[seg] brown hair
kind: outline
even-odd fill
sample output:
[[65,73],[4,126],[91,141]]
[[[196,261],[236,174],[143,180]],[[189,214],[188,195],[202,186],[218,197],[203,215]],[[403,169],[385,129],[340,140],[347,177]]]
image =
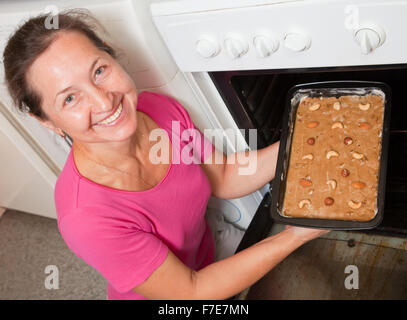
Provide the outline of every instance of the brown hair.
[[80,9],[76,9],[63,12],[58,14],[58,29],[46,28],[46,19],[51,16],[48,14],[42,14],[32,18],[27,21],[10,37],[4,51],[3,56],[6,83],[10,94],[17,108],[21,111],[30,113],[42,119],[48,119],[41,107],[42,100],[41,96],[32,89],[26,79],[27,72],[29,68],[39,55],[45,51],[57,37],[58,33],[65,31],[74,31],[79,32],[86,36],[96,47],[108,53],[114,58],[116,57],[114,49],[101,40],[96,33],[97,28],[103,29],[98,21],[89,14],[86,10]]

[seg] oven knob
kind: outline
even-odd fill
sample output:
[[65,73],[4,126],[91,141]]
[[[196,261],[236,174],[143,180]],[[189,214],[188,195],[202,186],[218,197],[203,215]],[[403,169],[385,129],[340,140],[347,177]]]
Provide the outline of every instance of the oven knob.
[[293,51],[300,52],[305,50],[309,48],[311,43],[311,38],[306,35],[298,33],[290,33],[285,36],[284,41],[284,46],[289,49]]
[[220,51],[220,47],[218,43],[216,41],[209,38],[202,38],[197,41],[196,46],[196,50],[202,57],[207,58],[215,57]]
[[369,25],[364,25],[360,28],[354,32],[354,37],[356,41],[361,47],[361,52],[366,55],[373,51],[384,43],[386,36],[385,32],[380,26],[371,24]]
[[265,35],[256,35],[253,40],[253,44],[256,49],[258,55],[262,58],[268,57],[269,56],[278,49],[279,44],[277,40],[275,40],[269,36]]
[[236,59],[242,56],[247,53],[248,49],[248,45],[246,41],[240,38],[236,37],[229,37],[225,39],[224,44],[229,56],[233,59]]

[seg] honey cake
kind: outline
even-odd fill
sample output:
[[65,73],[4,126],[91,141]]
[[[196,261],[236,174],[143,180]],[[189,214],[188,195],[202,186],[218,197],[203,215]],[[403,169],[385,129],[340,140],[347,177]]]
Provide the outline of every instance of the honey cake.
[[377,212],[378,183],[384,110],[384,101],[381,96],[369,94],[364,96],[346,95],[339,97],[306,97],[301,100],[297,110],[286,182],[286,189],[283,202],[282,215],[286,217],[363,221],[368,221],[374,218]]

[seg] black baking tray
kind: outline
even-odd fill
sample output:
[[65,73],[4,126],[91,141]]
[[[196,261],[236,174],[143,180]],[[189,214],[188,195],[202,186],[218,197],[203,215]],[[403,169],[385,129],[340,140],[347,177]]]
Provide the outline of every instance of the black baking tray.
[[[287,92],[286,105],[283,118],[283,125],[275,177],[272,183],[272,196],[270,208],[270,213],[273,220],[278,223],[305,227],[325,229],[344,230],[355,230],[372,229],[378,226],[381,222],[383,218],[384,210],[386,175],[388,149],[390,129],[391,99],[391,89],[387,84],[380,82],[352,81],[327,81],[302,84],[294,86]],[[282,208],[285,191],[288,166],[290,157],[292,133],[294,129],[295,119],[300,100],[296,101],[293,98],[303,93],[310,97],[330,97],[334,96],[338,97],[345,94],[349,94],[349,91],[360,91],[369,90],[381,91],[384,96],[384,109],[382,133],[382,139],[379,171],[377,205],[377,212],[374,218],[369,221],[353,221],[322,219],[286,217],[280,214]]]

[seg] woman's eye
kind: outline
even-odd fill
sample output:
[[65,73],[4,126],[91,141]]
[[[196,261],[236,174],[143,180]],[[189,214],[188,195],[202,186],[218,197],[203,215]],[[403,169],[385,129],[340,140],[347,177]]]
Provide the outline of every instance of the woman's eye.
[[67,96],[64,102],[64,104],[68,104],[72,102],[74,98],[73,99],[73,95],[68,95],[70,96]]
[[99,67],[95,72],[96,76],[98,76],[104,71],[104,67]]

